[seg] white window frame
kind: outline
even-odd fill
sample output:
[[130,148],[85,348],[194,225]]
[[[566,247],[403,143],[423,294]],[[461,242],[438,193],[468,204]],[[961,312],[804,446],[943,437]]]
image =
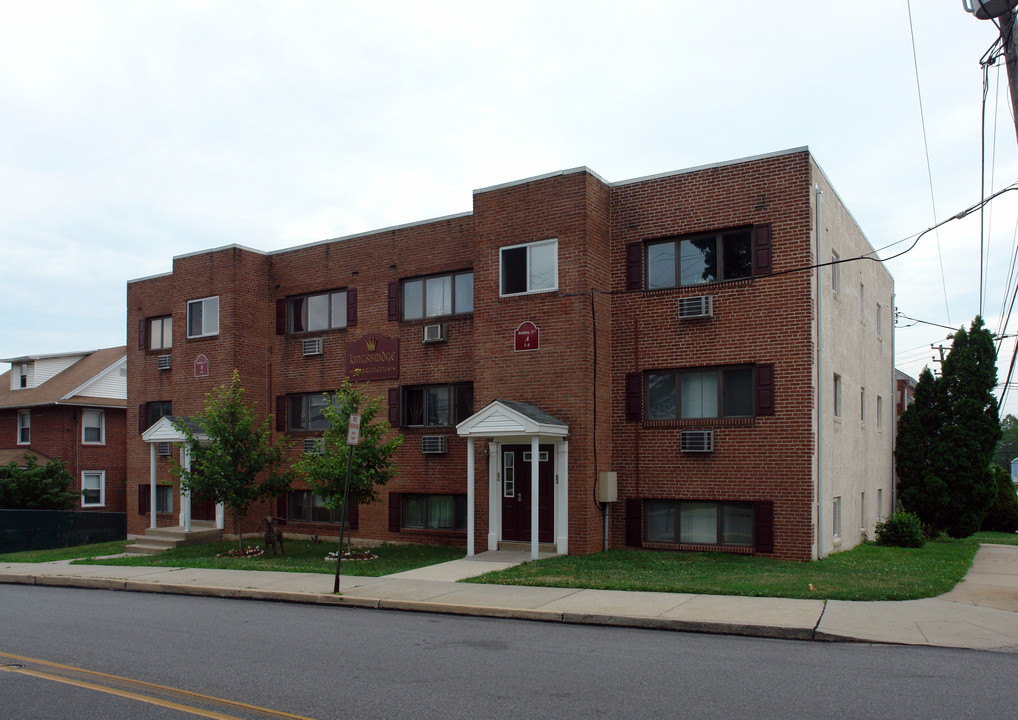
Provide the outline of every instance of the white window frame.
[[[81,507],[105,507],[105,471],[101,470],[90,470],[81,472],[81,486],[82,490],[81,499]],[[86,502],[85,493],[86,488],[85,483],[86,476],[97,476],[99,481],[99,502]]]
[[18,410],[17,445],[31,445],[31,415],[30,410]]
[[[558,291],[559,286],[558,279],[558,254],[557,250],[558,238],[553,238],[539,241],[508,246],[499,248],[499,271],[500,297],[507,297]],[[504,287],[504,255],[506,251],[516,250],[520,248],[527,248],[526,259],[526,281],[527,289],[521,292],[506,293]],[[531,249],[551,244],[555,250],[554,254],[553,281],[552,286],[535,289],[530,287],[531,267]]]
[[[81,441],[83,445],[105,445],[105,413],[103,409],[89,408],[82,409],[82,437]],[[86,425],[85,418],[90,413],[98,414],[99,440],[95,441],[90,441],[86,439],[86,429],[93,426]]]
[[834,294],[838,294],[840,290],[839,266],[840,256],[836,250],[831,250],[832,290]]
[[[215,336],[219,334],[219,312],[220,308],[219,303],[219,296],[211,296],[209,297],[188,301],[185,320],[187,333],[187,338],[198,338]],[[202,321],[201,332],[196,334],[191,334],[191,307],[201,303]],[[210,324],[208,320],[210,313],[206,310],[211,301],[214,301],[215,313],[215,325],[214,329],[210,329]]]

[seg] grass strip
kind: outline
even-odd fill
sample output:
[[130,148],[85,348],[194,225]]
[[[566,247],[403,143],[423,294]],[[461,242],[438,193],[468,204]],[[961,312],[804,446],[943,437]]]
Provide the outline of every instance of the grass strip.
[[91,544],[65,548],[25,551],[13,553],[0,554],[0,562],[25,563],[38,563],[83,558],[93,558],[99,556],[123,553],[126,545],[126,541],[112,541],[110,542]]

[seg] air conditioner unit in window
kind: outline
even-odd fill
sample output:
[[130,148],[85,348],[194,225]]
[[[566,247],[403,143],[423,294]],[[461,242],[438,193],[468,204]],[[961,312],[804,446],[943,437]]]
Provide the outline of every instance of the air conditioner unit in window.
[[167,354],[157,356],[156,362],[156,366],[158,370],[167,370],[171,369],[171,355]]
[[442,342],[446,340],[446,327],[444,323],[440,323],[423,326],[423,343],[431,343]]
[[447,452],[446,435],[438,435],[436,436],[422,436],[422,452],[425,454],[439,454]]
[[694,431],[685,431],[681,432],[680,448],[682,452],[693,452],[708,453],[713,451],[714,439],[714,432],[710,430],[696,430]]
[[312,455],[319,455],[323,453],[323,438],[308,438],[303,440],[303,452]]
[[172,453],[172,442],[158,442],[157,445],[157,454],[161,456],[170,456]]
[[303,340],[303,356],[313,356],[322,354],[322,338],[309,338]]
[[709,318],[713,316],[713,309],[712,296],[692,296],[678,299],[678,317],[684,319]]

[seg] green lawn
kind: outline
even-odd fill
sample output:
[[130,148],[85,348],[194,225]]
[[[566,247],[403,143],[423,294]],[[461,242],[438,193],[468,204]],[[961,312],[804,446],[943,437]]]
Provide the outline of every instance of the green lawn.
[[15,553],[0,554],[0,562],[20,562],[31,563],[46,562],[82,558],[93,558],[97,556],[118,554],[123,553],[126,543],[125,541],[113,541],[111,542],[101,543],[65,548],[19,552]]
[[[222,542],[178,547],[153,556],[133,556],[77,562],[90,564],[128,566],[185,567],[300,572],[331,574],[335,572],[335,560],[325,560],[326,553],[336,549],[336,542],[326,542],[316,545],[310,541],[290,540],[285,541],[286,555],[273,558],[271,553],[251,558],[216,557],[220,553],[236,549],[238,543],[234,540]],[[463,548],[433,546],[416,544],[384,544],[374,548],[367,548],[378,558],[369,560],[343,560],[341,571],[343,575],[380,576],[461,558],[466,554]],[[245,547],[254,546],[255,542],[245,542]]]
[[977,540],[940,539],[920,549],[893,548],[866,543],[844,552],[833,554],[821,561],[796,562],[721,553],[685,553],[643,550],[612,550],[587,556],[564,556],[533,562],[466,580],[471,582],[559,587],[800,598],[856,600],[904,600],[935,596],[949,591],[967,573],[978,546]]
[[987,543],[1009,545],[1018,545],[1018,533],[988,532],[977,532],[970,539],[980,543]]

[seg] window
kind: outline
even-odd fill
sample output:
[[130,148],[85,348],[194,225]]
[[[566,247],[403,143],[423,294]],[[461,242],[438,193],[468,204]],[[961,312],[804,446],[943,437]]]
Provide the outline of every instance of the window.
[[841,377],[834,373],[833,382],[833,404],[834,416],[837,417],[841,415]]
[[171,401],[153,401],[145,404],[144,419],[141,423],[141,431],[143,432],[160,420],[162,417],[172,415],[172,405]]
[[466,495],[416,494],[404,494],[402,496],[402,516],[401,527],[408,528],[451,530],[465,531],[467,526]]
[[343,328],[347,327],[347,303],[348,297],[346,289],[341,291],[328,292],[291,298],[287,301],[288,324],[290,332],[297,333]]
[[164,317],[150,318],[148,321],[148,349],[152,351],[170,349],[172,346],[172,320],[171,316],[162,316]]
[[446,427],[454,425],[469,417],[473,411],[473,392],[472,383],[453,383],[453,384],[419,386],[406,386],[402,387],[401,408],[401,425],[408,427]]
[[[337,524],[342,521],[342,508],[330,508],[326,506],[324,497],[307,490],[299,490],[288,492],[289,520],[297,522],[308,522]],[[348,513],[348,522],[352,524],[352,513]]]
[[644,539],[648,542],[744,546],[754,546],[754,531],[755,509],[754,503],[737,503],[696,501],[648,500],[644,502]]
[[832,290],[836,295],[839,291],[840,280],[839,275],[839,265],[840,257],[837,251],[832,251],[831,264],[832,278]]
[[30,367],[30,363],[20,363],[18,371],[18,381],[17,388],[28,388],[28,379]]
[[329,423],[323,414],[323,410],[330,400],[329,394],[323,393],[306,393],[306,394],[287,395],[287,407],[288,429],[294,431],[314,431],[325,430],[329,428]]
[[530,244],[500,248],[500,270],[501,288],[500,292],[502,296],[550,291],[558,289],[557,267],[557,238]]
[[860,527],[864,532],[867,526],[866,501],[865,492],[863,491],[860,495]]
[[860,388],[860,421],[865,423],[865,388]]
[[219,331],[219,298],[216,296],[199,300],[189,301],[187,305],[187,338],[197,338],[218,335]]
[[832,524],[833,536],[838,539],[841,535],[841,497],[834,497],[832,503]]
[[883,518],[882,512],[883,507],[882,496],[882,489],[877,489],[876,518],[878,522]]
[[29,410],[20,410],[18,413],[18,438],[17,443],[20,445],[26,445],[31,443],[31,416]]
[[753,233],[751,227],[738,230],[717,233],[691,238],[649,243],[647,247],[647,289],[650,290],[751,277],[753,273]]
[[882,307],[880,303],[877,303],[876,308],[875,325],[877,337],[882,335]]
[[877,395],[876,400],[876,426],[879,430],[882,426],[882,397]]
[[463,272],[404,281],[402,288],[403,318],[407,320],[446,316],[456,314],[469,313],[473,311],[473,272]]
[[104,475],[104,471],[86,471],[82,473],[82,507],[94,507],[103,506],[105,503],[104,490],[105,492]]
[[726,417],[745,417],[754,415],[754,367],[748,366],[728,368],[681,370],[645,373],[645,420],[666,420]]
[[[169,485],[156,485],[156,513],[168,514],[173,512],[173,488]],[[149,514],[151,507],[151,485],[147,483],[139,485],[138,500],[138,511],[139,515],[144,515]]]
[[84,409],[82,412],[82,440],[83,444],[103,444],[105,441],[104,428],[104,411],[100,409]]

